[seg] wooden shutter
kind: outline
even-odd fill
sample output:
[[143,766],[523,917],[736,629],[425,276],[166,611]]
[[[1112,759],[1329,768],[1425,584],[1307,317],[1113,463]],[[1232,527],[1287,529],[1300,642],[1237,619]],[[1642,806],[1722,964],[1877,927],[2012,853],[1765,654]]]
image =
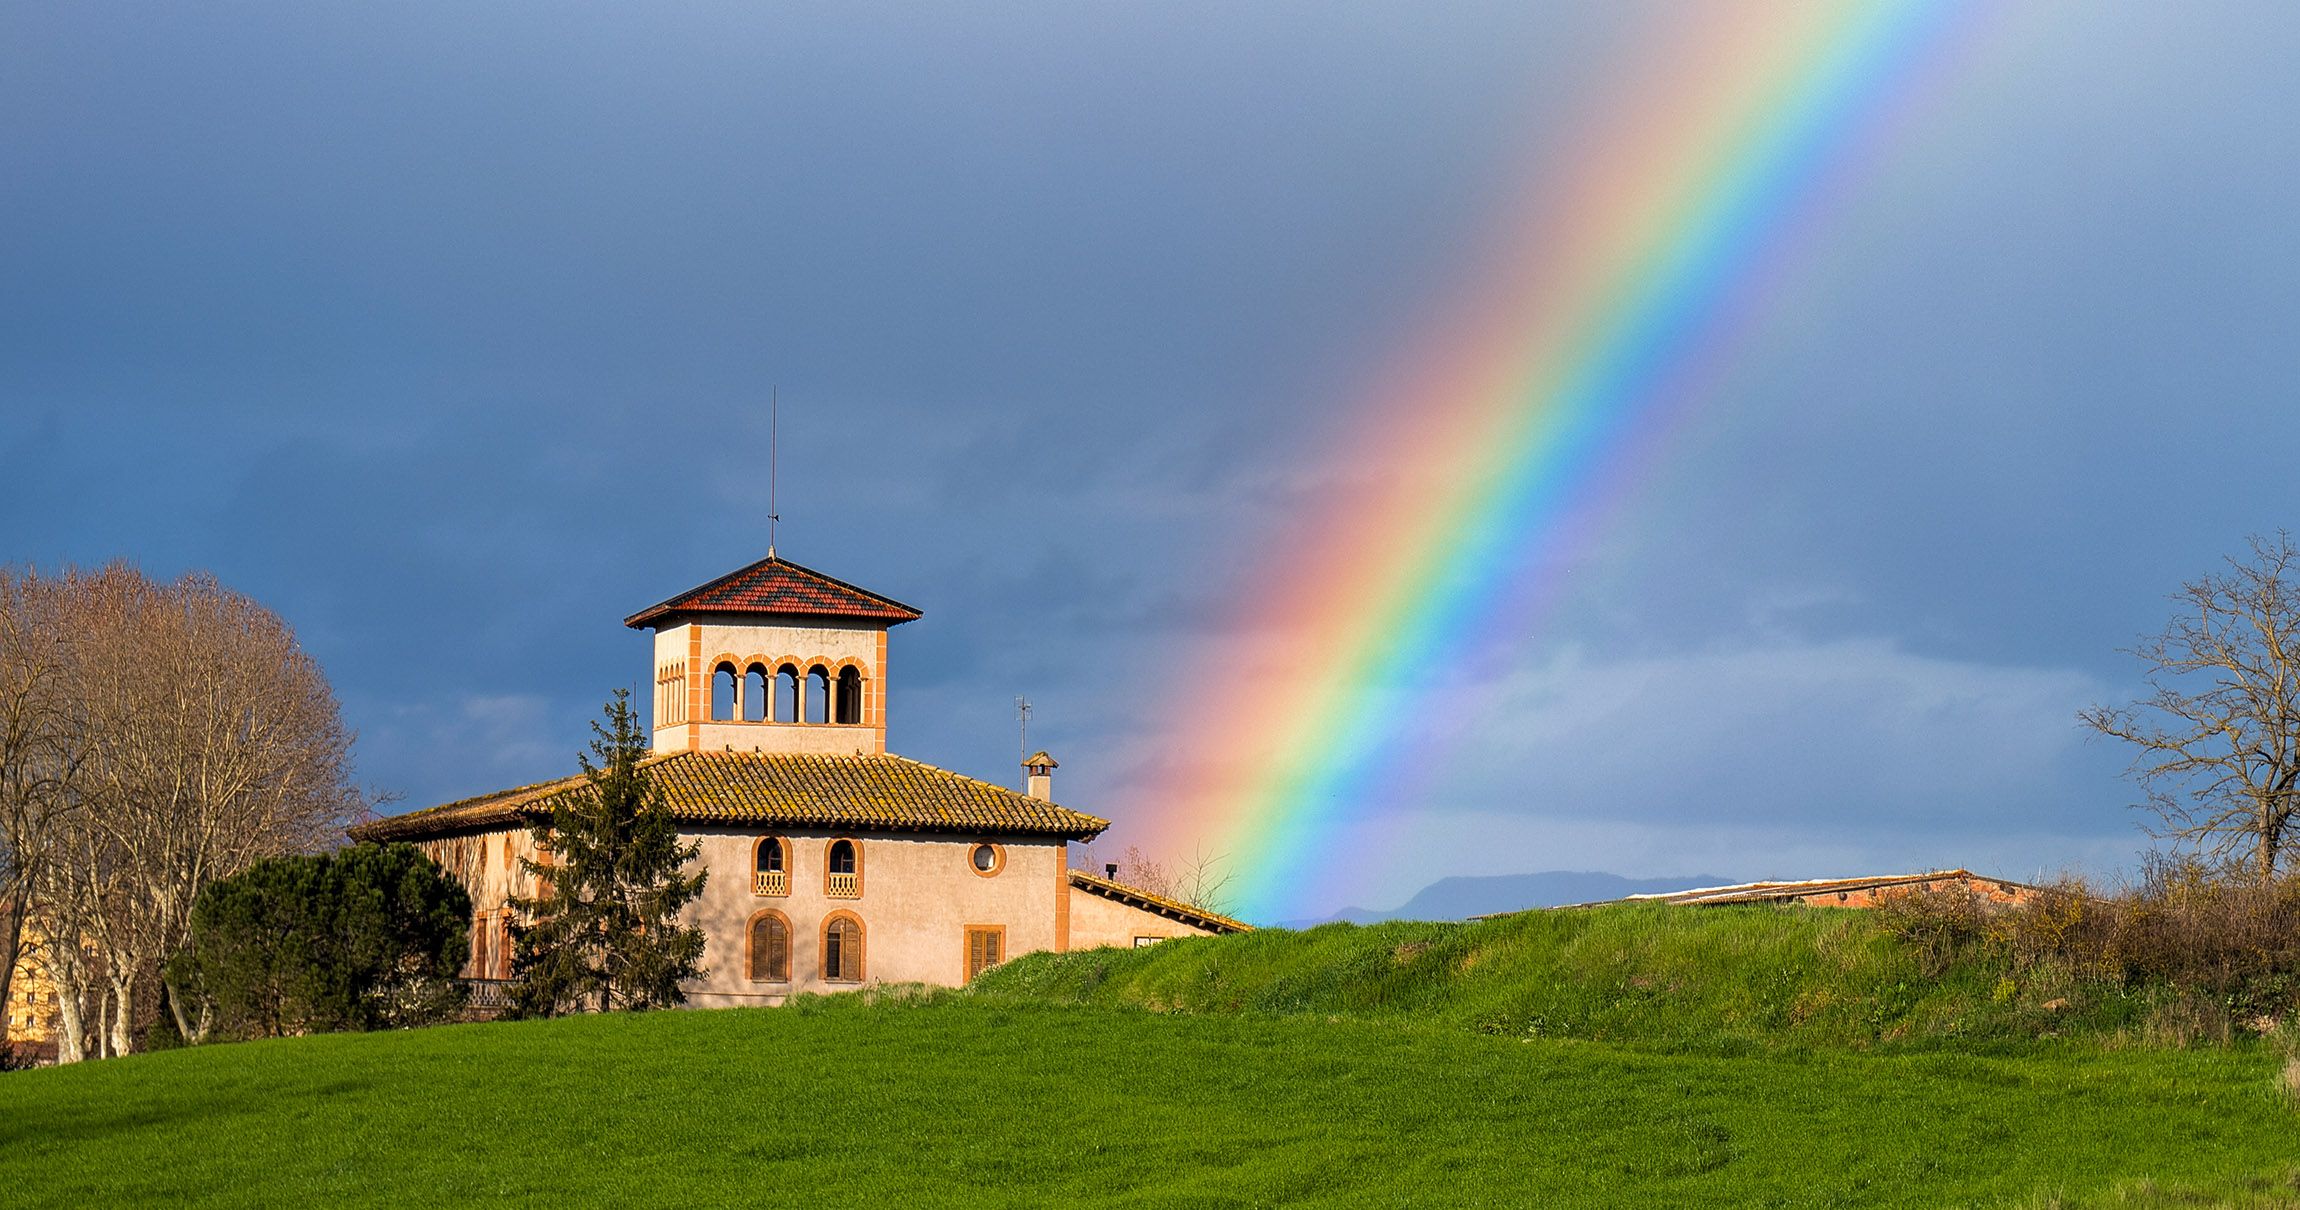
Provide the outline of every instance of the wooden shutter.
[[852,920],[840,919],[832,922],[826,929],[824,959],[824,975],[827,980],[840,981],[859,981],[861,956],[859,929]]
[[1003,958],[1003,929],[994,928],[966,929],[966,978],[969,982],[983,971],[1000,963]]
[[753,981],[787,981],[789,967],[789,928],[780,916],[764,915],[754,921],[751,928],[749,976]]

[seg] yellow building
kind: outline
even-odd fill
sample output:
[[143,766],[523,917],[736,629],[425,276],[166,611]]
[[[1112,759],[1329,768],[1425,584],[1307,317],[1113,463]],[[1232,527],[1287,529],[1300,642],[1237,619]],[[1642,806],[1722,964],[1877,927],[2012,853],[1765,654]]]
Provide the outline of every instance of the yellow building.
[[[833,991],[892,981],[958,985],[1013,955],[1242,931],[1240,922],[1067,866],[1067,844],[1096,838],[1110,823],[1052,800],[1053,757],[1027,757],[1027,793],[888,753],[888,631],[921,615],[911,607],[771,556],[625,619],[628,626],[654,631],[652,749],[645,766],[687,841],[699,842],[708,885],[685,918],[706,933],[705,975],[687,988],[689,1003],[703,1006],[775,1003],[798,991]],[[478,908],[467,976],[506,978],[508,900],[535,892],[520,860],[537,858],[527,826],[548,816],[554,799],[587,784],[580,774],[362,824],[354,839],[416,842],[465,884]]]
[[36,923],[27,923],[23,948],[17,961],[6,1006],[6,1042],[13,1049],[51,1054],[60,1027],[58,1021],[59,999],[57,986],[39,957],[41,937]]

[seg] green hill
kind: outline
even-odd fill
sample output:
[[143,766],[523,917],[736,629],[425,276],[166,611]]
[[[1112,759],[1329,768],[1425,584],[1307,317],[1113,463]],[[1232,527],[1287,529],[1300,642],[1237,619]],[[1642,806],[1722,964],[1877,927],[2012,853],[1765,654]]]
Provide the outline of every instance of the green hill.
[[[34,1206],[200,1203],[235,1205],[679,1204],[1134,1205],[2295,1206],[2296,1119],[2273,1048],[2258,1044],[2180,1050],[2118,1043],[2112,1007],[2075,1013],[2091,1037],[2038,1040],[2030,989],[2002,994],[1978,968],[1929,984],[1891,939],[1851,913],[1623,911],[1440,926],[1334,927],[1019,960],[965,992],[862,993],[773,1009],[621,1015],[222,1045],[0,1077],[0,1204]],[[1978,1036],[2000,1053],[1970,1054],[1956,1040]]]
[[1662,1050],[1726,1055],[1786,1048],[2007,1053],[2060,1037],[2130,1045],[2203,1029],[2192,1003],[2166,987],[2125,989],[2052,969],[2024,972],[1971,955],[1929,972],[1916,951],[1889,932],[1875,912],[1766,906],[1690,909],[1660,905],[1626,905],[1592,910],[1527,913],[1468,923],[1329,924],[1305,931],[1268,930],[1228,938],[1176,941],[1140,949],[1030,954],[982,977],[974,987],[982,995],[1056,1003],[1140,1007],[1162,1012],[1303,1014],[1436,1023],[1512,1038],[1574,1038]]

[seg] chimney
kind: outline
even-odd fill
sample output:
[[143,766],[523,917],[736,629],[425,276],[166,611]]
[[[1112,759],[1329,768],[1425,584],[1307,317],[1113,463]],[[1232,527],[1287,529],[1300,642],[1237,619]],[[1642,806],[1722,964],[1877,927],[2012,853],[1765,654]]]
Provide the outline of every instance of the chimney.
[[1025,759],[1023,765],[1027,774],[1026,793],[1034,799],[1051,802],[1051,783],[1052,771],[1059,765],[1049,754],[1042,750]]

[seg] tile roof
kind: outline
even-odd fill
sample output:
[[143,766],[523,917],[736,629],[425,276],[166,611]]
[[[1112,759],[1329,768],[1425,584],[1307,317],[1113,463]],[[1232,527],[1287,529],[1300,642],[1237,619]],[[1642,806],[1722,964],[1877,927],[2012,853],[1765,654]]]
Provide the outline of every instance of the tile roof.
[[625,624],[633,629],[659,625],[678,615],[695,613],[793,615],[870,619],[897,624],[922,617],[917,609],[772,555],[766,558],[677,595],[626,618]]
[[2027,884],[1976,875],[1968,869],[1959,868],[1922,873],[1877,875],[1847,878],[1758,882],[1663,893],[1638,894],[1625,897],[1633,901],[1659,901],[1676,904],[1704,905],[1790,901],[1808,896],[1840,892],[1846,893],[1912,886],[1930,889],[1933,883],[1985,884],[2009,892],[2037,890]]
[[1252,931],[1253,926],[1215,912],[1077,869],[1071,869],[1067,871],[1072,886],[1097,895],[1175,918],[1218,934]]
[[[1560,906],[1570,908],[1589,908],[1615,904],[1653,902],[1678,905],[1713,905],[1787,903],[1834,893],[1850,894],[1906,887],[1925,890],[1941,889],[1937,884],[1961,884],[1982,894],[2013,899],[2042,890],[2038,887],[2007,879],[1978,875],[1964,868],[1917,873],[1805,880],[1766,881],[1656,893],[1633,894],[1619,899]],[[1489,919],[1518,914],[1512,911],[1475,916],[1471,919]]]
[[[814,827],[983,834],[1025,834],[1087,839],[1108,828],[1108,821],[953,772],[895,755],[817,755],[780,753],[680,752],[643,761],[672,816],[682,823]],[[414,839],[526,823],[547,814],[558,796],[586,788],[587,778],[578,776],[511,789],[357,825],[350,830],[354,840]]]

